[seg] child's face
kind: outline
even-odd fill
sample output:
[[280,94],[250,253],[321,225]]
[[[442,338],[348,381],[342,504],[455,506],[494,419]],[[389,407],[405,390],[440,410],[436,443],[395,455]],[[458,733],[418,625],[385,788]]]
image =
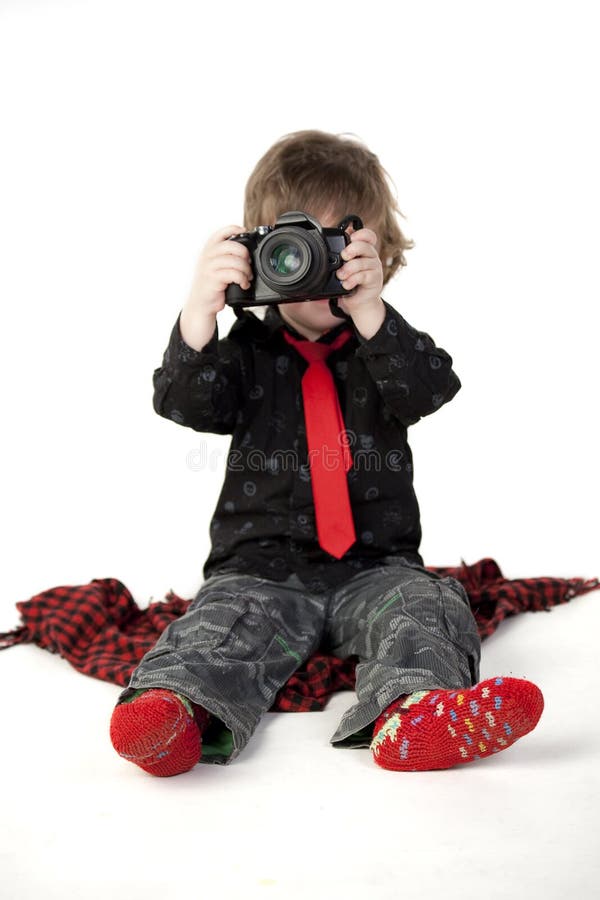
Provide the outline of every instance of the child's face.
[[[331,313],[329,306],[329,299],[325,299],[281,304],[276,304],[283,319],[290,324],[301,334],[310,340],[315,340],[330,329],[339,325],[342,320]],[[317,220],[325,227],[337,227],[339,219],[335,219],[328,215],[322,216],[316,215]],[[364,221],[364,227],[376,229]],[[352,226],[349,226],[349,231],[353,230]]]

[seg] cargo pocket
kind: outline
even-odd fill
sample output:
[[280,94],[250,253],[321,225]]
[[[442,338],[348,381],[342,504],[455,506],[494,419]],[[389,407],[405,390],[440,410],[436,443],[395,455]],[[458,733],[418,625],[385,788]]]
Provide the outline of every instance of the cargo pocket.
[[242,602],[238,597],[234,603],[214,602],[203,607],[203,612],[206,617],[206,645],[221,658],[249,662],[258,662],[267,656],[277,637],[277,627],[275,621],[265,612],[261,603],[252,598],[248,598]]

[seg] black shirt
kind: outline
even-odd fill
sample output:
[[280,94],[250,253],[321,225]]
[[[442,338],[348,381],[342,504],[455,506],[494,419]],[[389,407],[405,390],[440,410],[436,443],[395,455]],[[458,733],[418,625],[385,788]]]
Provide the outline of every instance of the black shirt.
[[160,367],[153,374],[153,407],[159,415],[199,432],[232,434],[223,486],[210,524],[211,550],[203,566],[204,579],[219,572],[249,573],[282,582],[294,571],[311,591],[318,593],[343,582],[358,570],[376,565],[383,556],[398,554],[423,566],[419,550],[421,535],[419,506],[413,487],[412,455],[407,440],[407,428],[452,399],[461,387],[448,352],[436,346],[429,335],[414,328],[385,300],[385,319],[375,335],[366,341],[349,318],[322,335],[318,341],[329,343],[347,326],[353,337],[328,356],[354,461],[347,477],[357,540],[339,561],[321,548],[317,542],[300,380],[309,363],[283,338],[282,328],[298,339],[304,338],[283,320],[276,306],[269,306],[263,320],[247,309],[239,313],[227,336],[219,339],[218,326],[201,352],[191,348],[182,340],[178,316]]

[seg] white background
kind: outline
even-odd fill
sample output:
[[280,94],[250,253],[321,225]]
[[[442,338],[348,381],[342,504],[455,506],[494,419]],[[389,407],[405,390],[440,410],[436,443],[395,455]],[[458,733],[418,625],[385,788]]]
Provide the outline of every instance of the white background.
[[[394,181],[406,233],[417,245],[383,295],[414,325],[451,353],[463,387],[453,401],[409,431],[424,533],[421,549],[426,565],[456,565],[492,555],[510,578],[548,575],[592,577],[599,574],[597,457],[600,156],[597,124],[598,40],[593,2],[363,2],[239,3],[3,0],[0,4],[0,245],[3,557],[0,631],[18,624],[14,603],[52,586],[116,576],[142,606],[172,590],[190,598],[201,584],[210,517],[220,490],[229,438],[198,434],[157,416],[152,409],[152,378],[189,289],[198,253],[213,230],[242,220],[243,185],[257,160],[279,136],[305,127],[356,134],[376,153]],[[4,676],[22,689],[12,702],[10,766],[20,756],[40,799],[57,769],[60,792],[44,801],[71,821],[60,856],[43,824],[33,837],[29,818],[12,825],[8,872],[15,876],[13,897],[36,896],[39,875],[27,874],[27,841],[42,845],[46,896],[99,896],[117,870],[133,896],[169,896],[166,873],[149,892],[117,850],[95,887],[84,878],[92,856],[63,800],[90,787],[86,754],[92,753],[112,839],[192,853],[194,845],[156,834],[162,802],[177,822],[181,801],[204,805],[200,782],[212,785],[214,817],[228,777],[249,805],[240,820],[251,829],[267,809],[293,830],[296,851],[286,871],[318,897],[333,889],[332,872],[310,883],[296,869],[311,848],[311,826],[323,842],[314,852],[325,866],[329,831],[311,821],[315,809],[343,829],[353,820],[335,773],[345,770],[370,812],[365,837],[337,883],[346,899],[378,887],[377,897],[398,896],[394,878],[407,870],[414,896],[426,896],[432,841],[456,863],[461,848],[443,845],[449,834],[474,842],[484,830],[515,856],[532,834],[537,815],[556,824],[554,838],[536,845],[535,863],[485,878],[483,854],[444,886],[467,897],[467,883],[494,894],[561,896],[560,871],[577,868],[579,896],[586,896],[594,876],[582,832],[594,834],[588,788],[568,834],[554,776],[571,811],[573,766],[562,718],[577,685],[598,678],[593,654],[580,645],[579,634],[592,633],[597,595],[592,594],[548,616],[534,615],[505,624],[484,649],[486,665],[538,679],[563,712],[547,713],[546,754],[533,755],[539,778],[527,799],[530,770],[513,762],[539,731],[499,758],[444,775],[458,793],[450,798],[426,772],[411,804],[412,827],[402,839],[415,864],[414,872],[403,853],[394,867],[396,815],[377,820],[390,796],[390,779],[361,754],[341,754],[325,745],[322,802],[306,794],[298,764],[318,771],[302,729],[322,727],[320,718],[268,716],[270,730],[293,753],[292,729],[306,744],[296,763],[287,759],[293,799],[278,795],[282,752],[277,746],[270,759],[253,750],[236,770],[202,766],[187,777],[153,780],[116,757],[105,735],[116,689],[78,676],[61,660],[25,646],[1,655]],[[243,861],[230,884],[272,896],[293,895],[271,865],[245,881]],[[38,698],[54,736],[51,751],[33,723],[25,686]],[[476,796],[495,776],[488,813],[472,832]],[[197,472],[186,461],[203,440],[218,464]],[[116,777],[141,793],[124,813],[113,796]],[[87,713],[86,745],[73,721],[69,689]],[[323,735],[326,742],[350,697],[335,697]],[[576,744],[582,737],[591,698],[587,698],[568,731]],[[531,818],[522,832],[510,832],[526,797]],[[367,848],[385,845],[390,852],[370,867]],[[435,826],[418,809],[441,799]],[[228,308],[219,317],[220,334],[226,334],[235,317]],[[75,771],[64,754],[67,741],[79,755]],[[219,842],[210,829],[202,838],[213,854]],[[16,739],[27,726],[28,758]],[[279,845],[266,857],[282,865]],[[98,840],[98,817],[86,825]],[[339,837],[341,855],[354,844]],[[189,862],[195,873],[211,860]],[[64,875],[76,857],[81,870]]]

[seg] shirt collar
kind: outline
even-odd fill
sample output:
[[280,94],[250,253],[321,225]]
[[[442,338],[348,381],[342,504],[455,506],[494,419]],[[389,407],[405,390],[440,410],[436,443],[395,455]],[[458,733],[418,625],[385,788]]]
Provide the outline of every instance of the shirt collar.
[[[276,305],[268,305],[263,321],[262,322],[268,339],[281,329],[287,330],[294,338],[302,340],[306,339],[304,335],[300,334],[295,328],[285,321]],[[346,327],[350,326],[352,331],[352,320],[346,321],[340,320],[339,325],[334,326],[329,330],[318,338],[316,342],[323,343],[331,343]]]

